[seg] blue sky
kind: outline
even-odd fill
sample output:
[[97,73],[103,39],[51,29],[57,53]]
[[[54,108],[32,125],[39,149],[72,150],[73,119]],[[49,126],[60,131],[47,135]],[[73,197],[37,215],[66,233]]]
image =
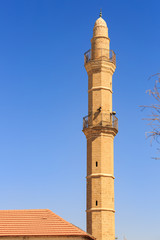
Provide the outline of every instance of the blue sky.
[[84,52],[90,48],[90,40],[92,36],[93,27],[101,8],[109,29],[109,36],[111,40],[111,48],[115,51],[117,58],[117,68],[113,78],[113,108],[117,113],[119,120],[119,132],[115,139],[115,197],[116,219],[116,235],[121,240],[126,236],[127,240],[160,240],[159,226],[160,218],[160,193],[159,189],[160,179],[160,161],[155,161],[151,157],[157,155],[155,143],[151,148],[149,140],[145,140],[145,133],[149,128],[142,119],[146,113],[140,111],[139,105],[152,104],[152,99],[144,92],[153,86],[153,81],[147,79],[150,75],[159,72],[160,40],[160,2],[156,0],[150,1],[136,0],[132,1],[122,0],[107,1],[83,0],[79,1],[29,0],[0,0],[0,142],[0,209],[21,209],[48,208],[75,225],[85,229],[85,217],[86,195],[85,181],[86,171],[86,139],[82,132],[82,119],[87,113],[87,74],[84,68]]

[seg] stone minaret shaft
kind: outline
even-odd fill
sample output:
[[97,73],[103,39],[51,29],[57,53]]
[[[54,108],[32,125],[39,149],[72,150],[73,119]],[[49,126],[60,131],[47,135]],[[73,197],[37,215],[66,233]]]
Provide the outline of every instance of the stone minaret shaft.
[[114,172],[113,149],[114,136],[118,133],[118,121],[115,116],[115,112],[112,112],[112,76],[115,70],[115,55],[113,51],[109,50],[110,39],[108,37],[108,29],[105,21],[100,17],[96,22],[93,31],[93,37],[91,41],[92,46],[90,50],[85,53],[85,67],[88,74],[88,116],[83,118],[83,131],[87,139],[87,217],[87,232],[94,236],[98,240],[115,240],[115,232],[114,187]]

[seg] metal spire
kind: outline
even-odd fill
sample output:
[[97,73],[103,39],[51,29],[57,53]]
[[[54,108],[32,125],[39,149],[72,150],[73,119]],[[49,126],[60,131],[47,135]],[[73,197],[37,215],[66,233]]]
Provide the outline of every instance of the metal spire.
[[100,9],[100,12],[99,17],[102,17],[102,9]]

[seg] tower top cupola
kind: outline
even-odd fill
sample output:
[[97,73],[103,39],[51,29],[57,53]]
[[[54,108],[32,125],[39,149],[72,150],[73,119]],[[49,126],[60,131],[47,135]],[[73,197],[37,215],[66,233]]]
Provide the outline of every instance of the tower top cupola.
[[107,37],[108,39],[108,29],[107,25],[105,21],[102,17],[102,13],[100,11],[100,17],[96,20],[93,30],[93,37]]

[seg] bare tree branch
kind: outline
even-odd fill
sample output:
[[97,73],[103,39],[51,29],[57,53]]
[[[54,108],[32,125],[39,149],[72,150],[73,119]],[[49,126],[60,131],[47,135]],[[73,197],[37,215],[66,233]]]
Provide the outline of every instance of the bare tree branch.
[[[159,144],[160,143],[159,139],[160,135],[160,73],[157,73],[153,75],[148,79],[153,79],[153,77],[156,77],[155,83],[153,89],[150,89],[146,91],[150,96],[154,98],[155,101],[157,101],[157,103],[149,105],[143,105],[139,107],[141,107],[141,111],[148,109],[150,113],[146,118],[143,118],[144,121],[145,119],[148,123],[146,124],[149,125],[150,129],[151,130],[145,133],[146,137],[146,138],[150,138],[151,145],[153,141],[155,141]],[[160,158],[154,157],[153,158],[153,159],[158,160],[160,160]],[[158,149],[159,150],[160,152],[160,149]]]

